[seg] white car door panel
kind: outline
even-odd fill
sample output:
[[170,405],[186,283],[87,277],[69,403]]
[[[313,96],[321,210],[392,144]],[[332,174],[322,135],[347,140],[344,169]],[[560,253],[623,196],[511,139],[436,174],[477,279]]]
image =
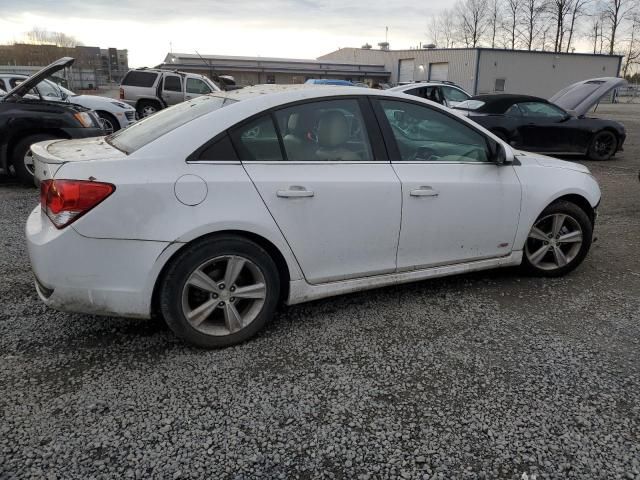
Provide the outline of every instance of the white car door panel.
[[461,120],[436,108],[407,101],[380,101],[377,113],[390,149],[393,168],[402,182],[402,220],[397,263],[399,271],[451,264],[507,255],[512,251],[519,220],[521,197],[521,186],[512,165],[499,166],[491,161],[490,145],[484,135]]
[[247,171],[299,262],[307,281],[311,283],[320,283],[356,277],[393,272],[396,268],[396,253],[400,223],[400,183],[389,164],[281,164],[245,164]]
[[425,163],[410,164],[397,163],[393,166],[402,182],[403,196],[402,224],[398,252],[398,270],[408,270],[501,256],[511,253],[520,211],[520,184],[512,166],[498,166],[494,164],[446,163]]

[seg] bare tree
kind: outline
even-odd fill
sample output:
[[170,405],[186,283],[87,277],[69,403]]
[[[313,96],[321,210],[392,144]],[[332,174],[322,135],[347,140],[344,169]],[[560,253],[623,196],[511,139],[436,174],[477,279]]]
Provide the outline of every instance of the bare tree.
[[457,0],[455,11],[459,21],[459,33],[463,41],[466,46],[475,48],[480,44],[488,26],[487,18],[488,16],[488,0]]
[[603,4],[603,13],[608,25],[609,54],[613,55],[616,50],[616,36],[620,26],[632,12],[634,6],[634,0],[605,0]]
[[522,0],[506,0],[505,2],[506,18],[504,28],[508,35],[508,44],[511,49],[515,49],[518,26],[520,19],[520,11],[522,6]]
[[522,36],[524,45],[527,50],[532,50],[536,39],[542,30],[541,25],[546,6],[543,0],[525,0],[522,6],[521,15],[519,22],[522,26]]
[[427,23],[427,35],[430,42],[439,47],[439,41],[441,30],[441,23],[440,19],[441,13],[436,15],[432,15],[429,19]]
[[566,30],[567,18],[571,11],[572,11],[574,0],[553,0],[550,2],[549,9],[550,13],[555,25],[555,31],[554,52],[562,52],[564,37]]
[[570,24],[568,32],[568,37],[566,47],[566,52],[569,52],[571,48],[571,44],[573,39],[576,26],[576,22],[585,12],[585,8],[588,4],[590,0],[574,0],[571,11],[571,15]]
[[443,40],[445,48],[453,48],[454,44],[454,40],[456,33],[456,25],[454,13],[452,9],[446,9],[440,13],[441,37]]
[[598,45],[603,33],[603,28],[604,20],[601,11],[594,11],[590,16],[591,21],[589,27],[588,39],[593,40],[593,52],[594,54],[598,53]]
[[[501,22],[500,8],[500,4],[499,0],[489,0],[489,5],[490,9],[488,17],[488,25],[489,33],[491,40],[491,48],[495,48],[496,42],[496,37],[499,26]],[[518,0],[508,0],[511,1],[520,1]]]
[[24,43],[39,45],[53,45],[66,48],[72,48],[83,44],[74,37],[60,32],[53,32],[37,27],[35,27],[30,31],[24,34]]
[[626,78],[629,76],[630,68],[635,65],[640,65],[640,13],[638,14],[634,14],[630,28],[630,37],[628,41],[628,45],[625,57],[625,62],[623,67],[622,76]]

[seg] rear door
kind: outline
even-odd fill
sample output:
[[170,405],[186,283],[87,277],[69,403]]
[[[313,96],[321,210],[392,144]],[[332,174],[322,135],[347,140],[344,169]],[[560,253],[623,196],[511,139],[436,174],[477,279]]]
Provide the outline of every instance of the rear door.
[[175,74],[165,74],[163,79],[162,92],[162,98],[166,103],[168,105],[174,105],[180,103],[184,100],[182,77]]
[[314,284],[393,272],[396,268],[396,256],[401,214],[401,185],[386,157],[379,132],[368,103],[355,97],[341,98],[292,105],[261,116],[232,130],[231,137],[247,171],[295,255],[308,282]]
[[189,76],[186,77],[185,96],[185,101],[199,96],[208,94],[212,93],[212,90],[202,79]]

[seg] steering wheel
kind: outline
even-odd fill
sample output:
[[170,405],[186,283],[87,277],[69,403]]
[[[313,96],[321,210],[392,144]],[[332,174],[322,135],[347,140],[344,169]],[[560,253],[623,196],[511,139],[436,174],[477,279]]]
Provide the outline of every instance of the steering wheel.
[[416,149],[415,153],[411,157],[410,161],[428,161],[432,159],[437,156],[434,150],[425,146],[421,146]]

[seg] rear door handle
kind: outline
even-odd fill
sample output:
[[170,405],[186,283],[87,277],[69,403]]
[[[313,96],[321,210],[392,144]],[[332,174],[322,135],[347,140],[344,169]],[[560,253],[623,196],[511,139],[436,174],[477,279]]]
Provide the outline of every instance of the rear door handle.
[[286,190],[277,190],[277,196],[281,198],[293,198],[310,197],[314,197],[314,192],[309,190],[302,186],[291,186]]
[[416,197],[436,197],[439,195],[439,191],[430,186],[422,186],[417,189],[411,190],[410,195]]

